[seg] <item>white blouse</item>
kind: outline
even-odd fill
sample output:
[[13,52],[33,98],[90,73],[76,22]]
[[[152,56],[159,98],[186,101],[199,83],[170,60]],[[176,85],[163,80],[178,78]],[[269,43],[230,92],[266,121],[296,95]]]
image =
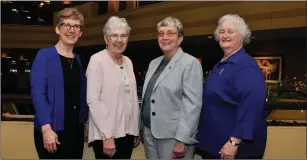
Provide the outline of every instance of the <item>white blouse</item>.
[[130,84],[128,75],[126,69],[123,65],[116,65],[118,69],[122,76],[122,80],[124,84],[124,88],[126,96],[130,103],[131,103],[130,87]]
[[124,107],[125,122],[126,133],[127,135],[130,131],[129,132],[130,124],[129,126],[131,119],[131,109],[132,111],[131,101],[130,88],[130,84],[129,79],[126,68],[122,65],[115,64],[117,68],[121,74],[121,83],[123,83],[125,94],[127,99],[129,103],[130,104],[126,104],[128,105]]

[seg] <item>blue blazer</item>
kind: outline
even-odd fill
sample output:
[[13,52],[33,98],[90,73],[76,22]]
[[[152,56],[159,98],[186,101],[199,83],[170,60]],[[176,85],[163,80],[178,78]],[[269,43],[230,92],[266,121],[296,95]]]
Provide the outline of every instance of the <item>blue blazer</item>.
[[247,54],[243,47],[239,51],[231,56],[226,60],[217,64],[205,81],[203,88],[203,105],[200,118],[198,137],[199,143],[197,147],[208,152],[216,157],[219,157],[219,151],[228,140],[232,137],[239,138],[243,140],[240,146],[237,154],[237,158],[253,158],[262,156],[265,150],[266,144],[267,133],[265,105],[266,94],[265,87],[265,80],[262,72],[253,58]]
[[[41,126],[49,123],[54,131],[64,130],[64,80],[61,62],[60,57],[54,45],[53,47],[46,48],[39,50],[32,65],[31,76],[30,75],[31,91],[32,99],[35,110],[34,127],[39,130]],[[88,117],[88,107],[86,101],[86,79],[79,56],[75,55],[77,61],[80,67],[80,113],[79,118],[80,124],[85,123]]]

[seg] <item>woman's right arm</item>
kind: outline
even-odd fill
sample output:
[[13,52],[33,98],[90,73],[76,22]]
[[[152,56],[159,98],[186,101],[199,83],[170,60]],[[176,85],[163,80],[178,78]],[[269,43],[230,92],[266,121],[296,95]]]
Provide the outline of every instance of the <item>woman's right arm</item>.
[[40,127],[46,125],[50,124],[52,123],[51,116],[51,109],[50,105],[47,101],[47,66],[46,53],[44,53],[41,49],[37,54],[33,63],[32,66],[30,78],[31,90],[31,94],[33,103],[35,110],[35,116],[37,117],[39,124]]
[[92,119],[95,125],[100,133],[103,140],[111,138],[111,137],[112,136],[107,133],[106,134],[105,126],[108,125],[102,122],[105,122],[104,118],[106,115],[106,109],[104,103],[100,100],[101,92],[103,85],[103,72],[98,60],[98,58],[93,55],[90,59],[87,69],[86,73],[87,77],[87,101]]
[[37,117],[40,128],[43,135],[44,147],[48,152],[56,152],[57,148],[56,144],[59,144],[58,138],[56,133],[52,130],[52,128],[50,124],[52,123],[51,116],[51,111],[52,107],[48,105],[50,105],[47,101],[47,66],[46,53],[44,53],[41,49],[37,54],[37,55],[32,65],[31,73],[30,77],[31,91],[32,99],[35,110],[35,116]]

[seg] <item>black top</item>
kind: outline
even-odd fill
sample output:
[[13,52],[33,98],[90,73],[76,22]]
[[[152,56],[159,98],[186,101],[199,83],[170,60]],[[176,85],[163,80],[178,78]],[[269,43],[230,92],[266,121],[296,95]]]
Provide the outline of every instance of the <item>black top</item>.
[[64,131],[67,130],[65,131],[69,130],[72,131],[76,129],[79,123],[80,100],[80,67],[75,58],[68,58],[61,55],[60,56],[61,62],[63,70],[64,86],[64,108],[65,106],[64,113]]
[[143,100],[142,106],[142,110],[141,112],[144,126],[145,126],[150,129],[151,128],[150,123],[151,115],[155,116],[155,113],[150,114],[151,103],[153,103],[156,101],[152,100],[151,99],[151,95],[155,84],[157,80],[167,65],[168,65],[169,61],[165,59],[164,58],[155,72],[152,76],[148,83],[145,94]]

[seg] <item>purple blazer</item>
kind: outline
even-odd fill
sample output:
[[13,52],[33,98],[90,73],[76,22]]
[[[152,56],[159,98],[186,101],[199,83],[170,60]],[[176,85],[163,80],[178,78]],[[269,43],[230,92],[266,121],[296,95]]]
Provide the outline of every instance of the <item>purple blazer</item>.
[[[54,46],[48,48],[44,48],[38,51],[32,66],[31,74],[30,78],[32,99],[35,110],[34,128],[40,130],[41,125],[50,124],[54,131],[64,130],[64,83],[62,67],[59,54]],[[80,113],[79,117],[80,124],[85,123],[88,117],[88,107],[86,101],[86,79],[79,56],[75,55],[77,61],[80,67]]]
[[238,150],[237,157],[239,159],[254,158],[263,156],[266,147],[267,131],[265,105],[266,94],[265,87],[265,80],[263,75],[255,60],[247,54],[244,48],[241,48],[238,52],[231,56],[226,60],[220,63],[219,61],[206,80],[203,87],[203,105],[200,117],[198,137],[199,144],[195,145],[200,149],[204,150],[217,158],[220,157],[219,152],[225,143],[232,137],[239,138],[243,140]]

